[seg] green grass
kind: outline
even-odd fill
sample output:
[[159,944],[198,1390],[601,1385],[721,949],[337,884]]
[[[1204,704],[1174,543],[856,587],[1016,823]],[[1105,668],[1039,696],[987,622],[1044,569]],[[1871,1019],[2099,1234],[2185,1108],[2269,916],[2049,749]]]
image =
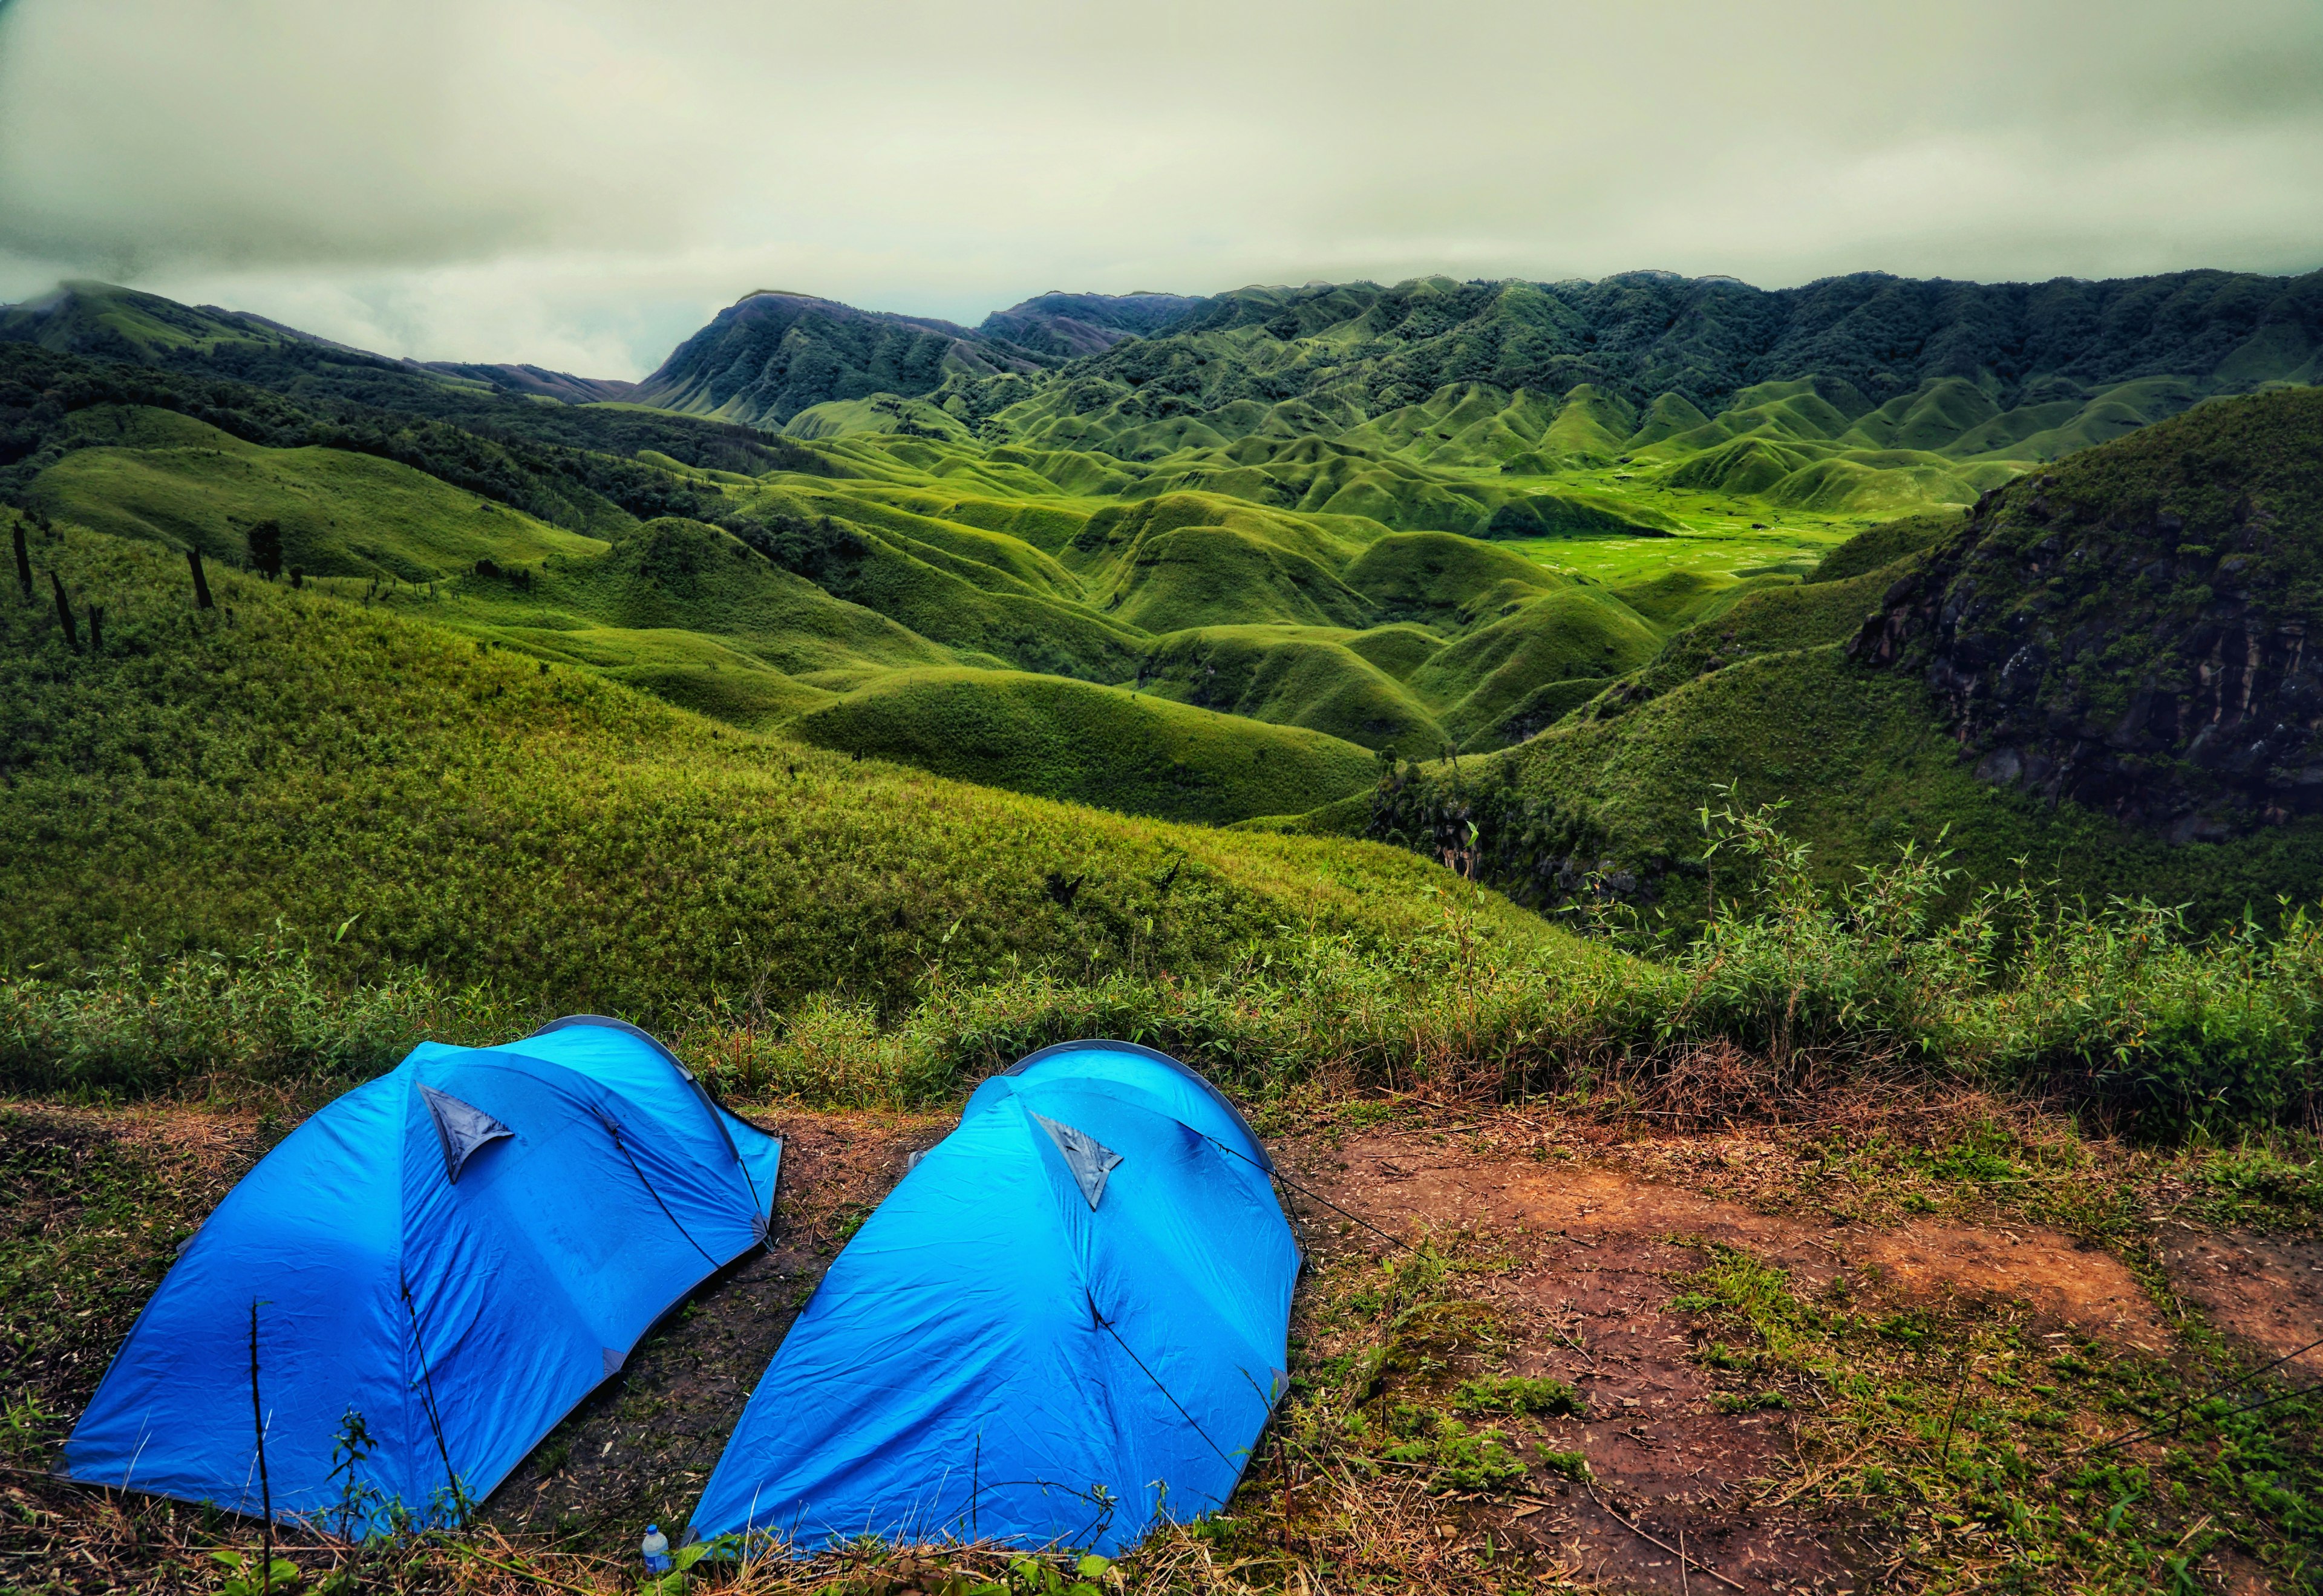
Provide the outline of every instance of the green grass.
[[280,523],[283,569],[301,568],[310,575],[381,576],[421,583],[470,569],[481,558],[516,563],[602,553],[602,542],[553,527],[393,462],[331,448],[267,449],[250,445],[194,419],[161,411],[109,407],[80,413],[76,420],[89,438],[118,436],[124,446],[87,447],[69,454],[39,477],[29,497],[32,509],[120,537],[144,537],[231,560],[247,557],[249,528],[266,519]]
[[1537,691],[1551,684],[1580,681],[1608,682],[1650,659],[1660,645],[1660,637],[1641,618],[1600,588],[1573,588],[1532,600],[1446,646],[1415,670],[1410,680],[1414,691],[1442,707],[1443,725],[1466,748],[1500,747],[1499,723]]
[[[106,654],[69,653],[48,609],[0,601],[8,772],[0,808],[9,914],[0,918],[0,966],[108,959],[133,935],[154,951],[236,947],[280,920],[316,935],[349,922],[326,956],[337,978],[425,965],[444,978],[645,1019],[724,995],[776,1004],[830,989],[893,1000],[940,968],[964,981],[1055,964],[1099,974],[1135,959],[1198,972],[1293,923],[1393,941],[1436,920],[1418,889],[1442,873],[1395,849],[1215,832],[1094,812],[727,729],[579,671],[357,601],[213,570],[221,611],[193,612],[181,559],[155,546],[74,532],[36,539],[35,564],[107,611]],[[1219,751],[1301,743],[1364,780],[1372,757],[1307,734],[1142,701],[1137,715],[1224,727]],[[1519,942],[1549,934],[1503,907],[1495,921]],[[1061,902],[1049,878],[1081,884]]]
[[1302,812],[1369,785],[1376,778],[1376,762],[1364,748],[1301,727],[1278,726],[1118,688],[1041,674],[956,669],[895,672],[794,720],[788,730],[814,744],[910,764],[959,780],[1134,813],[1215,823]]
[[1416,628],[1365,632],[1288,627],[1217,627],[1171,634],[1159,638],[1140,665],[1140,692],[1271,723],[1301,726],[1370,749],[1385,749],[1407,757],[1434,757],[1448,738],[1428,706],[1391,673],[1364,656],[1368,651],[1409,674],[1442,645]]

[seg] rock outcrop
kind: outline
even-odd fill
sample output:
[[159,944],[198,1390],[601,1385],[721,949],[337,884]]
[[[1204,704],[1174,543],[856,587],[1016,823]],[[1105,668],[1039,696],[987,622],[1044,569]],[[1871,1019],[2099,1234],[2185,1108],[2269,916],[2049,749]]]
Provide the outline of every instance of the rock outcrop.
[[1982,778],[2110,813],[2181,842],[2224,839],[2323,810],[2323,392],[2304,389],[2214,402],[1986,494],[1963,527],[1891,586],[1847,649],[1860,664],[1920,671],[1951,712],[1954,732]]

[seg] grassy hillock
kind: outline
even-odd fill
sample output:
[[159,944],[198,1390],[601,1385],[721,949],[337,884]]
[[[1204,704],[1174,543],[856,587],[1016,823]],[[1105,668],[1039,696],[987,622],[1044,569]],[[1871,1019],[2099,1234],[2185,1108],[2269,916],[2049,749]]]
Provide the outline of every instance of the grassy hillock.
[[800,738],[825,747],[900,761],[960,780],[1136,813],[1215,823],[1304,811],[1371,784],[1378,769],[1366,749],[1316,730],[1272,724],[1118,688],[1037,674],[957,669],[894,672],[799,718],[788,729]]
[[1662,536],[1681,528],[1673,517],[1653,507],[1629,502],[1607,495],[1566,491],[1544,491],[1508,500],[1497,508],[1477,535],[1490,538],[1559,537],[1622,537]]
[[1213,627],[1171,634],[1159,638],[1140,665],[1138,687],[1147,693],[1276,724],[1301,726],[1372,749],[1383,749],[1409,757],[1433,757],[1447,743],[1446,734],[1424,702],[1398,678],[1410,670],[1442,647],[1440,640],[1410,628],[1362,633],[1294,627]]
[[107,406],[78,413],[72,419],[85,444],[40,475],[27,497],[30,508],[115,535],[145,537],[241,563],[252,558],[251,529],[271,522],[280,566],[317,575],[381,576],[421,583],[470,569],[482,558],[510,563],[603,552],[602,541],[560,528],[445,483],[409,465],[335,448],[262,448],[188,417],[158,409]]
[[1412,690],[1443,707],[1443,724],[1462,746],[1497,746],[1488,733],[1529,699],[1538,714],[1557,688],[1576,702],[1593,694],[1607,682],[1654,656],[1661,637],[1643,619],[1602,589],[1574,587],[1537,599],[1452,642],[1412,672]]
[[1382,620],[1455,629],[1566,585],[1564,578],[1520,555],[1459,537],[1430,533],[1407,533],[1378,539],[1347,567],[1346,582],[1373,604]]
[[1204,625],[1291,624],[1360,628],[1371,618],[1371,608],[1341,575],[1348,557],[1383,529],[1371,524],[1269,511],[1226,496],[1173,492],[1106,509],[1090,518],[1062,554],[1069,565],[1081,573],[1106,612],[1155,634]]
[[[74,531],[32,533],[43,601],[0,601],[6,914],[0,922],[0,967],[110,959],[130,938],[149,951],[233,947],[281,921],[315,934],[328,972],[350,979],[422,964],[451,982],[483,981],[541,1002],[651,1017],[723,995],[781,1006],[817,990],[886,999],[909,993],[938,969],[963,981],[1047,966],[1090,976],[1130,966],[1199,972],[1294,923],[1391,947],[1437,918],[1420,889],[1441,872],[1397,849],[1219,833],[1065,806],[725,728],[580,671],[363,601],[361,584],[310,584],[303,592],[214,567],[218,610],[195,611],[182,559],[158,546]],[[1175,729],[1196,720],[1252,733],[1220,748],[1279,768],[1290,748],[1345,746],[1147,700],[1129,710]],[[1514,946],[1541,946],[1556,933],[1510,907],[1487,906],[1492,932]],[[79,647],[69,647],[45,592],[52,571],[72,599]],[[1366,780],[1371,756],[1347,748],[1340,766]],[[104,609],[102,647],[91,650],[87,607]]]
[[[876,611],[923,637],[953,649],[1021,668],[1108,682],[1128,678],[1146,638],[1144,632],[1119,614],[1106,613],[1021,578],[979,550],[961,550],[958,541],[972,537],[988,547],[1002,544],[1001,537],[961,528],[941,543],[930,536],[907,537],[880,528],[881,518],[858,503],[840,509],[852,518],[829,553],[801,570],[835,597]],[[1023,555],[1046,562],[1026,545],[1006,538]]]

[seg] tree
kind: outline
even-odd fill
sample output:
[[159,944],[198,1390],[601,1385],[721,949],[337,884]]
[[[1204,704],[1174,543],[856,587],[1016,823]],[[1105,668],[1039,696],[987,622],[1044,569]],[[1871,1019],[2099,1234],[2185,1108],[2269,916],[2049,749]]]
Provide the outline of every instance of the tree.
[[281,528],[278,520],[267,518],[250,527],[247,538],[250,560],[252,565],[271,581],[276,578],[282,569],[284,555]]

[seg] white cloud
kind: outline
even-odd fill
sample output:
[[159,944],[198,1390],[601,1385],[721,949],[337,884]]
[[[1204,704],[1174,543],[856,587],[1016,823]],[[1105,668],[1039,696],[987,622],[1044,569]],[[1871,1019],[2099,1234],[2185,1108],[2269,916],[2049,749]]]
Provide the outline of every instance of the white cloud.
[[1435,6],[1196,0],[1157,10],[1047,0],[848,5],[611,0],[21,0],[0,15],[0,296],[74,271],[243,307],[389,352],[639,373],[715,307],[763,285],[964,320],[1044,288],[1201,291],[1252,281],[1454,273],[1556,278],[1655,266],[1779,283],[1863,268],[1988,278],[2137,272],[2202,264],[2289,271],[2323,263],[2323,8],[2298,0],[2195,9],[2170,0],[1967,0],[1914,7],[1782,0],[1632,5],[1577,0],[1473,0]]

